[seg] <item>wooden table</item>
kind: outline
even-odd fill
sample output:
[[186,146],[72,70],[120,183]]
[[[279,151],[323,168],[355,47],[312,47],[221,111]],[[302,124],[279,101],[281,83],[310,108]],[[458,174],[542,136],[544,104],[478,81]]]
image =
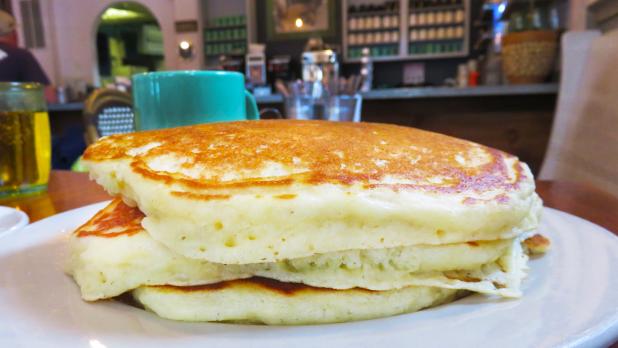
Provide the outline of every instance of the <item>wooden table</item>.
[[[0,200],[0,205],[6,205],[19,208],[27,213],[33,222],[58,213],[112,198],[98,185],[89,179],[86,174],[63,171],[53,171],[50,179],[48,192],[34,197],[10,200]],[[545,205],[576,215],[600,225],[613,232],[618,234],[618,198],[593,187],[581,184],[563,182],[537,181],[537,191],[543,199]]]

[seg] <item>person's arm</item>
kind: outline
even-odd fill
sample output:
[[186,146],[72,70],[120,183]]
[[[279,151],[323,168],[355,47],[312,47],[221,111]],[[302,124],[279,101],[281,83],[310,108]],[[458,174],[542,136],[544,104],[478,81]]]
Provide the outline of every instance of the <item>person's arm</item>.
[[22,80],[30,82],[36,82],[40,83],[44,85],[49,85],[50,81],[42,68],[34,56],[29,52],[27,50],[24,56],[24,63],[22,73]]

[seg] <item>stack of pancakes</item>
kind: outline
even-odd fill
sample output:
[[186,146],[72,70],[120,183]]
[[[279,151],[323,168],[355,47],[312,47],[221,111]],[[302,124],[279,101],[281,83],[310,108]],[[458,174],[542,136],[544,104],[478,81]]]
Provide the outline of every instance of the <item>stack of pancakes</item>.
[[477,292],[508,297],[521,296],[520,284],[525,275],[527,258],[521,243],[536,229],[542,204],[535,191],[533,178],[527,166],[508,154],[467,141],[405,127],[378,124],[307,121],[250,121],[193,126],[105,137],[88,148],[83,157],[92,177],[117,199],[72,234],[70,272],[79,285],[84,299],[90,301],[109,298],[128,292],[146,308],[163,317],[180,320],[254,322],[273,324],[298,324],[336,322],[373,318],[408,312],[451,301],[465,293]]

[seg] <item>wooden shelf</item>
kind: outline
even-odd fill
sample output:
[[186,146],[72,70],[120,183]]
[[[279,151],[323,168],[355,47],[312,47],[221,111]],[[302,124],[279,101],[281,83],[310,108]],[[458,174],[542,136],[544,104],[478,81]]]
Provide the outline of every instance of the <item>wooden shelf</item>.
[[242,24],[244,25],[223,26],[209,26],[204,28],[204,31],[208,31],[209,30],[213,31],[218,30],[237,29],[241,29],[246,28],[246,24]]
[[[342,41],[344,62],[360,62],[360,57],[349,57],[348,53],[350,48],[355,49],[362,47],[369,47],[383,45],[397,45],[400,54],[394,56],[372,57],[373,61],[379,62],[384,61],[393,61],[427,59],[454,58],[464,57],[469,55],[471,19],[470,10],[471,4],[471,0],[463,0],[462,4],[424,8],[409,8],[409,0],[399,0],[399,11],[395,13],[399,15],[399,27],[395,28],[373,29],[360,29],[350,30],[348,21],[349,19],[374,15],[384,15],[387,13],[367,13],[366,15],[352,14],[347,13],[350,3],[361,3],[354,0],[343,0],[342,4],[343,8],[342,14],[343,18],[343,37]],[[449,10],[459,10],[464,9],[464,22],[458,22],[434,24],[412,25],[409,24],[409,15],[416,13],[435,12]],[[455,27],[457,26],[463,26],[464,30],[464,34],[463,38],[456,38],[409,41],[409,30],[428,28],[440,28]],[[349,45],[348,38],[348,34],[359,34],[373,32],[380,32],[393,31],[399,29],[399,39],[396,43],[380,44],[362,44]],[[417,43],[430,42],[442,43],[452,41],[460,42],[462,49],[454,52],[449,52],[426,54],[413,54],[409,53],[410,46]],[[393,14],[391,11],[387,14]]]

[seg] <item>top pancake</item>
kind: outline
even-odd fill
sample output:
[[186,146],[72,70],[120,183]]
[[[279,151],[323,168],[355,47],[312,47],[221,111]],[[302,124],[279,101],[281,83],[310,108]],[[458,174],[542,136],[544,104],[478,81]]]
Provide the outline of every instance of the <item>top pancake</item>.
[[146,216],[142,224],[153,237],[177,252],[189,257],[224,263],[269,262],[346,249],[367,249],[419,244],[437,244],[508,238],[535,227],[540,206],[530,170],[514,156],[467,141],[411,128],[380,124],[285,120],[281,121],[250,121],[201,125],[104,137],[86,150],[84,160],[94,178],[113,194],[119,194],[136,203]]
[[380,124],[358,123],[342,123],[288,120],[210,124],[106,137],[86,150],[83,160],[95,162],[129,159],[133,170],[144,177],[168,184],[177,183],[190,190],[200,189],[213,190],[268,186],[288,186],[294,183],[319,184],[328,183],[348,185],[358,183],[370,187],[380,187],[447,192],[476,192],[490,189],[511,190],[526,178],[525,170],[514,157],[502,152],[459,139],[411,128]]

